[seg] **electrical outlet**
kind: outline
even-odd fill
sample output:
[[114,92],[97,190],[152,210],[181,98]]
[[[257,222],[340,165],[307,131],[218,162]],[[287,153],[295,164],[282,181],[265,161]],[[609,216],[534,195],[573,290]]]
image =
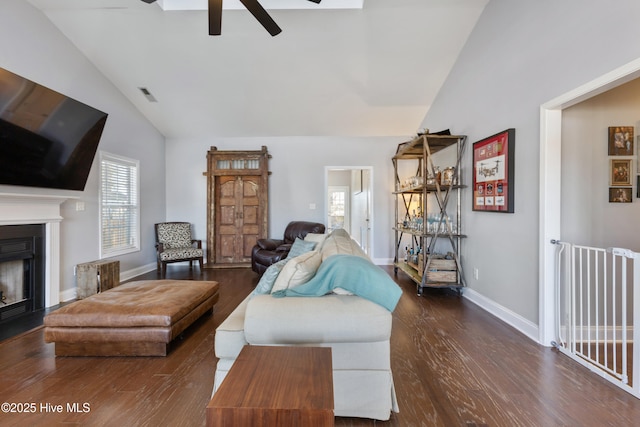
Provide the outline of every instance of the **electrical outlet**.
[[310,203],[309,205],[309,209],[311,210],[315,210],[316,208],[316,204],[314,203]]
[[479,270],[478,268],[474,268],[473,271],[473,275],[475,280],[478,280],[479,278]]

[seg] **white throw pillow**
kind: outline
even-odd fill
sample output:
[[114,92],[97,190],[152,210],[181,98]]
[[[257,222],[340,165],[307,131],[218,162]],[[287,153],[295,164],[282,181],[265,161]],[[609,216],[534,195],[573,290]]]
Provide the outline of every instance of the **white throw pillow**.
[[328,234],[309,233],[305,236],[304,240],[307,241],[316,242],[317,244],[314,250],[320,250],[324,242],[328,235]]
[[278,276],[271,290],[272,293],[277,291],[294,287],[307,282],[314,277],[322,261],[322,255],[317,251],[311,251],[289,260],[287,262]]
[[356,255],[368,259],[367,255],[353,239],[342,229],[338,229],[331,233],[324,243],[321,250],[323,261],[333,255],[339,254]]

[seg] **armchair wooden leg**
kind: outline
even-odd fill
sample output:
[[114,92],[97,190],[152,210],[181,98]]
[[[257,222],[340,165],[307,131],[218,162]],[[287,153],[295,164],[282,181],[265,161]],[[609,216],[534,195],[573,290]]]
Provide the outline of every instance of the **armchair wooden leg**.
[[198,259],[200,271],[202,274],[203,266],[203,259],[202,257]]
[[167,264],[166,262],[162,262],[161,274],[161,278],[164,278],[166,275],[166,270]]

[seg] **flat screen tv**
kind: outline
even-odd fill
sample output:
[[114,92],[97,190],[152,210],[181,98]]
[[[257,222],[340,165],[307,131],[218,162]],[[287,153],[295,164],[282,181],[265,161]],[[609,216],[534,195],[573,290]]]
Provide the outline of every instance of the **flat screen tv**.
[[0,67],[0,184],[84,191],[85,186],[107,118],[107,114],[96,109],[6,70]]

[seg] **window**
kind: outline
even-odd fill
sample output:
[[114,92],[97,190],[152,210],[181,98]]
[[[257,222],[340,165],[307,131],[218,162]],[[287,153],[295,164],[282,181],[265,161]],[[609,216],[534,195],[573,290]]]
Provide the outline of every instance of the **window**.
[[139,161],[100,152],[100,226],[101,258],[119,255],[139,250],[140,235],[139,230],[139,193],[138,189],[139,175]]

